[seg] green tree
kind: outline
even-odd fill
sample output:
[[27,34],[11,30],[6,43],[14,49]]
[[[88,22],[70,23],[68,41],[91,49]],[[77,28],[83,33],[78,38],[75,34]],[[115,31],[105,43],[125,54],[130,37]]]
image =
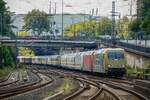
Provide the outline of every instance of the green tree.
[[129,21],[128,17],[124,16],[123,18],[119,20],[117,24],[118,26],[118,28],[119,30],[117,35],[121,38],[126,39],[128,36],[129,38],[129,31],[130,19]]
[[22,27],[26,30],[30,30],[31,29],[36,36],[36,31],[38,34],[39,35],[43,33],[41,32],[48,32],[50,27],[50,20],[48,14],[45,13],[45,12],[34,9],[35,10],[33,10],[27,14],[24,18],[25,25]]
[[19,54],[17,55],[22,56],[27,56],[31,57],[35,56],[35,55],[34,51],[29,48],[21,47],[19,49],[19,53],[18,51]]
[[138,18],[133,20],[132,21],[129,26],[130,33],[129,36],[131,38],[136,38],[137,36],[137,34],[140,30],[141,32],[141,26],[142,20]]
[[140,24],[141,26],[141,20],[139,19],[135,19],[131,22],[130,26],[130,30],[134,32],[139,32],[141,29]]
[[140,0],[142,1],[141,4],[142,2],[140,9],[138,9],[140,13],[138,16],[138,17],[143,19],[147,16],[150,16],[150,0]]
[[111,28],[112,24],[111,20],[106,17],[102,17],[98,23],[97,30],[98,35],[110,35],[111,34],[111,30],[113,29],[111,29],[112,27]]
[[0,45],[0,65],[1,63],[0,68],[2,68],[4,66],[14,66],[14,62],[12,52],[10,48],[11,47],[3,46],[5,45]]
[[145,17],[141,24],[141,30],[143,31],[148,35],[150,35],[150,17]]
[[105,34],[110,35],[111,33],[111,27],[112,23],[111,20],[106,17],[102,17],[99,21],[93,20],[92,20],[81,22],[76,23],[69,26],[65,27],[65,34],[68,36],[75,36],[72,34],[75,34],[80,37],[86,37],[91,38],[96,37],[100,35],[107,35]]
[[[6,6],[6,2],[5,2],[2,0],[0,0],[0,35],[3,36],[7,36],[11,35],[11,36],[13,35],[14,37],[14,35],[11,29],[12,27],[11,22],[12,24],[11,17],[10,15],[12,14],[8,11],[8,8]],[[14,61],[13,61],[11,49],[8,47],[0,44],[0,68],[2,68],[2,66],[12,66],[14,65]]]
[[14,35],[11,29],[12,27],[11,22],[12,24],[11,15],[10,11],[7,10],[10,9],[6,7],[6,2],[5,2],[2,0],[0,0],[0,35],[3,36],[7,36]]
[[[134,33],[136,33],[142,31],[147,34],[144,35],[148,35],[144,37],[147,37],[148,36],[149,38],[150,34],[150,6],[149,6],[150,4],[150,0],[140,0],[141,1],[140,4],[137,5],[140,5],[136,7],[138,7],[137,14],[137,19],[136,19],[133,21],[132,22],[130,26],[132,28],[130,28],[132,32],[131,32],[133,36],[133,32]],[[137,1],[138,2],[139,0]],[[135,35],[137,34],[134,34]]]
[[64,31],[65,35],[65,36],[72,37],[76,36],[79,37],[90,37],[88,38],[93,37],[97,36],[96,35],[96,26],[97,24],[95,20],[89,20],[91,21],[80,22],[73,24],[69,26],[65,27],[65,33]]

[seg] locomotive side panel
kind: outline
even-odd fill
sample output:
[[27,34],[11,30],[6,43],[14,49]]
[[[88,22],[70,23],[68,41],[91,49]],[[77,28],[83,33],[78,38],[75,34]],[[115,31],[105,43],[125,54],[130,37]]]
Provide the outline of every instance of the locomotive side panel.
[[83,58],[82,53],[77,53],[75,56],[75,67],[78,69],[82,70],[83,64]]
[[64,66],[66,66],[67,61],[66,63],[67,58],[66,60],[66,55],[61,55],[61,59],[60,57],[61,61],[61,65]]
[[93,62],[93,72],[106,73],[104,67],[104,62],[105,58],[104,60],[104,54],[102,50],[100,51],[100,50],[94,53]]
[[84,65],[83,70],[92,72],[93,66],[93,58],[92,60],[93,56],[92,58],[92,52],[91,51],[86,53],[85,54],[83,57],[83,67]]

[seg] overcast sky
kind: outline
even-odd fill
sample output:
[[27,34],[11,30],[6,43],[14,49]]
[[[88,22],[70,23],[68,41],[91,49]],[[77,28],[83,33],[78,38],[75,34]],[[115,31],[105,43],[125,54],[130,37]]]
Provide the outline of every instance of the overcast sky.
[[[112,0],[64,0],[64,12],[69,13],[82,13],[86,12],[88,14],[92,8],[96,9],[96,8],[100,9],[98,11],[98,15],[103,16],[107,16],[111,15],[110,10],[111,12],[112,4]],[[16,12],[18,14],[24,14],[33,9],[39,9],[44,11],[47,12],[49,11],[49,2],[50,0],[10,0],[5,0],[10,8],[10,9],[12,12]],[[131,0],[126,0],[127,1],[121,0],[115,0],[116,2],[116,11],[121,13],[122,17],[124,15],[129,15],[130,11],[129,12],[130,7],[129,5],[131,2]],[[56,2],[57,6],[57,13],[61,13],[61,5],[62,0],[52,0],[50,1],[52,1],[52,9],[54,9],[54,2]],[[134,15],[136,11],[136,4],[135,0],[132,0],[133,2],[133,10],[132,10]],[[54,11],[55,10],[51,11],[54,12]]]

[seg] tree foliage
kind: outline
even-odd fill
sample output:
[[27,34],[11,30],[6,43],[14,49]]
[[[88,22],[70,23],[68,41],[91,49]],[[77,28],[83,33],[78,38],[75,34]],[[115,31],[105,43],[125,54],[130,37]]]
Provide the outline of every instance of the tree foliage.
[[117,35],[121,38],[125,39],[129,37],[129,31],[130,19],[129,21],[128,17],[124,16],[123,18],[119,20],[117,24],[118,26],[118,33],[117,31],[118,34]]
[[9,35],[13,36],[14,36],[14,35],[11,28],[12,28],[11,22],[12,23],[11,17],[11,13],[9,12],[7,7],[6,6],[6,2],[3,1],[5,0],[0,0],[0,35],[3,36],[11,36]]
[[12,52],[10,48],[11,47],[3,46],[5,45],[0,45],[0,68],[2,68],[2,66],[14,66],[14,62]]
[[150,36],[150,5],[149,7],[150,3],[150,0],[142,0],[142,3],[140,8],[139,6],[138,12],[141,12],[139,13],[138,14],[137,19],[136,19],[132,22],[130,28],[131,26],[131,31],[134,32],[138,32],[142,31],[143,32],[148,36]]
[[[11,18],[10,14],[11,16],[11,14],[8,10],[7,6],[6,8],[6,3],[2,0],[0,0],[0,35],[3,36],[7,36],[14,35],[11,29],[12,28],[11,23],[12,23]],[[5,45],[0,45],[0,68],[2,68],[2,66],[14,66],[13,56],[11,51],[10,47],[4,46]]]
[[33,10],[27,14],[24,18],[25,25],[22,27],[26,30],[32,30],[35,35],[36,35],[36,31],[38,34],[37,35],[43,34],[41,33],[44,32],[48,32],[49,31],[50,23],[49,17],[48,14],[45,13],[45,12],[34,9],[35,10]]
[[137,10],[141,10],[139,11],[140,13],[138,16],[138,17],[143,19],[148,16],[150,16],[150,0],[141,0],[142,2],[140,3],[142,3],[140,8]]
[[139,32],[141,29],[140,24],[141,26],[141,20],[139,19],[134,19],[130,25],[130,30],[134,32]]
[[111,34],[111,20],[105,17],[102,17],[99,21],[93,20],[83,21],[85,22],[79,22],[66,27],[65,28],[65,36],[74,37],[72,36],[85,37],[89,37],[89,38],[93,37],[97,37],[97,36],[106,34],[108,34],[106,35]]
[[148,35],[150,35],[150,17],[146,16],[148,17],[145,17],[141,24],[141,30],[143,31]]
[[26,31],[20,31],[19,33],[18,31],[16,35],[20,37],[30,36],[28,35],[30,34]]
[[143,4],[141,8],[139,9],[141,13],[142,14],[137,17],[140,18],[142,22],[141,21],[140,28],[141,26],[141,31],[143,31],[148,35],[150,35],[150,0],[143,0]]
[[29,56],[30,57],[35,56],[34,52],[30,49],[29,48],[21,47],[19,49],[19,56]]
[[112,21],[106,17],[102,17],[100,21],[98,23],[97,31],[99,35],[110,35],[111,33],[112,28],[111,30],[112,27]]

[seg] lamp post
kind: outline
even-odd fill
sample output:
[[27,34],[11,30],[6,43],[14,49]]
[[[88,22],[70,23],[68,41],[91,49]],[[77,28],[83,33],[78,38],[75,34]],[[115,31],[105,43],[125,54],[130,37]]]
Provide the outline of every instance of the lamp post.
[[62,1],[62,36],[61,37],[63,41],[64,30],[63,29],[64,25],[63,27],[64,24],[63,22],[64,18],[63,13],[63,8],[64,4],[63,6],[63,0]]
[[84,23],[83,21],[83,26],[82,33],[86,34],[85,33],[84,31],[83,33],[83,29],[85,31],[86,26],[85,28],[85,12],[86,14],[85,10],[82,10],[83,14],[84,14],[83,19]]
[[18,50],[17,49],[17,32],[15,35],[15,50],[16,54],[15,55],[16,58],[15,63],[16,68],[17,66],[17,54]]

